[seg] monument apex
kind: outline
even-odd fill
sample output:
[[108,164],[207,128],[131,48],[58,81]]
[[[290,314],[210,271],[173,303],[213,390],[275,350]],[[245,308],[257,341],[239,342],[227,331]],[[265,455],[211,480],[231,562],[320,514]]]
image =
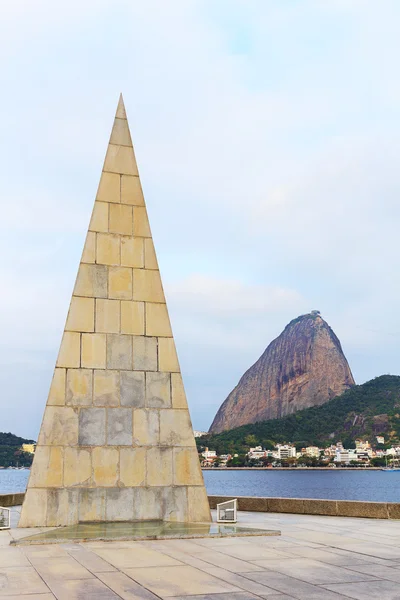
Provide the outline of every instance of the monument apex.
[[39,436],[19,525],[25,527],[72,525],[81,522],[159,520],[179,522],[209,522],[210,513],[165,299],[122,95],[119,101],[56,364]]

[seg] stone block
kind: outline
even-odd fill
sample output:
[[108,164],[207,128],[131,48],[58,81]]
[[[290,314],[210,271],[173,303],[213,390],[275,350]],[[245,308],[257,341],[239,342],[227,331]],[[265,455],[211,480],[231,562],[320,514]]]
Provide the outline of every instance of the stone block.
[[132,300],[132,269],[125,267],[111,267],[109,270],[109,298],[128,300]]
[[177,356],[174,340],[172,337],[166,338],[160,337],[162,338],[158,338],[158,367],[160,371],[173,372],[180,372],[179,362]]
[[79,490],[79,498],[78,502],[79,506],[79,522],[90,522],[103,521],[105,520],[106,496],[106,490],[103,488],[92,489],[84,488]]
[[109,204],[105,202],[100,202],[96,201],[93,210],[89,226],[89,230],[95,232],[108,232],[109,210]]
[[72,296],[65,329],[68,331],[85,332],[94,332],[94,298],[78,297]]
[[125,146],[115,145],[109,144],[103,168],[104,171],[126,175],[138,175],[136,163],[134,155],[133,148]]
[[101,333],[119,333],[120,329],[120,301],[117,300],[96,299],[96,308],[95,331]]
[[186,396],[183,383],[182,377],[180,373],[171,373],[171,387],[172,403],[172,407],[178,409],[186,409],[188,408]]
[[133,231],[132,218],[132,207],[128,205],[122,204],[111,204],[109,210],[109,231],[119,234],[131,236]]
[[132,487],[145,485],[146,471],[146,448],[120,448],[120,486]]
[[144,199],[142,190],[140,180],[138,176],[130,176],[122,175],[121,180],[121,202],[127,204],[138,206],[144,206]]
[[133,443],[139,446],[153,446],[159,444],[160,436],[160,415],[158,410],[146,409],[135,409],[133,412]]
[[174,485],[202,485],[203,481],[198,454],[196,448],[174,448]]
[[120,203],[120,188],[121,184],[120,179],[120,175],[111,173],[103,172],[101,176],[99,187],[97,193],[96,200],[101,202]]
[[121,237],[121,265],[123,266],[139,268],[143,268],[144,264],[144,242],[143,238]]
[[47,402],[47,405],[54,405],[63,406],[65,403],[66,379],[66,368],[55,368]]
[[305,499],[303,499],[304,513],[307,514],[324,515],[335,516],[337,513],[337,509],[336,500]]
[[157,338],[134,336],[133,339],[133,370],[153,371],[157,371],[158,364],[157,355]]
[[46,526],[51,527],[66,526],[78,523],[78,500],[79,494],[78,490],[62,489],[53,489],[47,491],[47,511]]
[[89,486],[91,481],[92,466],[91,465],[91,454],[89,450],[77,448],[67,447],[64,452],[64,481],[63,483],[65,487],[82,486]]
[[38,441],[38,445],[56,445],[73,446],[78,444],[78,418],[77,409],[65,406],[47,406],[45,412]]
[[88,406],[92,404],[93,374],[91,370],[85,369],[68,369],[67,374],[66,399],[66,404],[74,406]]
[[171,386],[170,375],[169,373],[151,372],[146,372],[146,406],[150,408],[171,408]]
[[46,526],[47,514],[47,490],[41,489],[28,488],[26,492],[18,527],[33,527]]
[[204,486],[200,486],[196,487],[189,486],[187,489],[188,499],[188,518],[189,522],[211,522],[211,517],[207,495],[206,490]]
[[82,408],[79,413],[79,446],[101,446],[105,444],[106,438],[106,415],[105,408]]
[[110,138],[110,143],[115,145],[128,146],[132,147],[132,142],[127,121],[125,117],[124,119],[115,118],[113,127]]
[[133,235],[139,237],[151,238],[151,233],[147,213],[146,207],[134,206],[133,209]]
[[381,502],[348,501],[337,501],[337,516],[358,517],[366,518],[387,519],[388,517],[388,512],[387,503]]
[[[92,462],[93,482],[96,487],[116,487],[118,480],[118,474],[119,452],[117,448],[96,447],[92,451]],[[112,410],[119,410],[117,409],[109,409]]]
[[80,334],[76,332],[64,332],[60,347],[56,365],[58,367],[79,368],[80,364]]
[[160,520],[163,518],[164,488],[136,487],[138,488],[133,488],[133,520]]
[[168,448],[152,447],[147,450],[147,486],[171,486],[173,482],[172,452],[172,448]]
[[291,498],[268,498],[268,512],[284,513],[304,514],[304,503],[303,499]]
[[144,269],[133,269],[133,280],[134,284],[133,299],[138,301],[142,301],[160,303],[165,303],[165,299],[163,290],[159,271]]
[[95,298],[107,298],[107,291],[108,271],[106,266],[101,265],[81,264],[78,273],[74,289],[74,295]]
[[96,233],[89,231],[87,235],[82,255],[81,262],[86,263],[90,263],[94,264],[96,261]]
[[166,304],[158,303],[152,303],[146,302],[145,306],[146,312],[146,336],[165,337],[172,337],[172,332],[167,308]]
[[120,371],[120,396],[121,406],[140,408],[145,406],[145,373],[141,371]]
[[[97,233],[96,254],[96,263],[102,265],[109,265],[111,266],[120,265],[120,240],[119,236],[112,233]],[[111,208],[120,208],[120,205],[111,205]]]
[[29,485],[34,488],[58,487],[62,487],[63,473],[63,448],[56,446],[38,446],[36,450],[30,476]]
[[111,522],[120,521],[132,521],[133,517],[133,488],[127,488],[123,489],[119,488],[111,488],[106,490],[106,520]]
[[400,503],[387,503],[388,517],[390,519],[400,519]]
[[158,264],[154,246],[152,238],[145,238],[144,241],[144,258],[145,256],[144,264],[145,269],[153,269],[158,270]]
[[81,366],[85,368],[102,369],[106,367],[106,335],[99,333],[88,334],[87,332],[82,335],[82,347]]
[[125,301],[121,301],[121,332],[124,333],[134,335],[144,335],[144,302]]
[[173,487],[165,487],[163,490],[163,502],[162,506],[163,520],[170,522],[188,522],[188,498],[187,487],[183,486]]
[[120,375],[118,371],[96,370],[94,371],[93,392],[93,404],[96,406],[101,406],[108,407],[119,406],[120,402]]
[[107,444],[117,446],[132,446],[133,424],[133,417],[131,408],[110,408],[107,412]]
[[121,369],[128,370],[132,368],[132,337],[128,335],[112,334],[107,336],[107,369]]
[[172,409],[160,410],[160,444],[163,446],[193,446],[195,445],[191,422],[188,411]]

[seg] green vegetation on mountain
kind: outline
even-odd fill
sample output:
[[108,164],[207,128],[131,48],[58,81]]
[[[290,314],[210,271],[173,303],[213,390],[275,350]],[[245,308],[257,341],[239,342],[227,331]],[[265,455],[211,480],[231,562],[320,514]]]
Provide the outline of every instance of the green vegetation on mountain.
[[208,434],[196,440],[199,449],[206,446],[220,454],[242,454],[248,451],[249,446],[261,445],[266,448],[278,443],[294,443],[298,448],[313,445],[326,447],[337,441],[342,441],[344,447],[354,447],[355,438],[376,442],[375,436],[384,435],[389,445],[400,442],[400,376],[383,375],[361,385],[355,386],[323,405],[302,410],[286,417],[254,423],[216,434]]
[[34,440],[25,439],[17,436],[11,433],[0,432],[0,467],[7,467],[11,466],[20,467],[27,467],[31,466],[33,458],[32,454],[22,451],[22,444],[28,444],[35,443]]

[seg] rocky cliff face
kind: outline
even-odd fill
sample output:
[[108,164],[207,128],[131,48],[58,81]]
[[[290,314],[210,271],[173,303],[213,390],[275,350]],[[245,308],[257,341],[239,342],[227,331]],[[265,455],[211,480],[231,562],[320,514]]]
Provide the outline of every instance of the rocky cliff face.
[[342,393],[355,383],[350,369],[341,347],[340,341],[329,326],[321,317],[316,310],[290,322],[279,337],[272,341],[260,358],[243,376],[219,409],[209,431],[215,433],[234,428],[242,425],[281,417],[309,407],[322,404]]

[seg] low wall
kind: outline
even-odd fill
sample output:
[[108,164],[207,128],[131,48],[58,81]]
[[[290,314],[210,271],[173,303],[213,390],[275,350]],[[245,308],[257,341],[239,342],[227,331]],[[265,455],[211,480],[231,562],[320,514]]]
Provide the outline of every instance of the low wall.
[[0,506],[5,507],[9,507],[13,506],[22,505],[24,499],[25,493],[11,493],[9,494],[0,494]]
[[[355,517],[386,519],[400,519],[400,503],[373,502],[313,499],[242,497],[237,497],[239,510],[251,512],[266,512],[299,514]],[[210,508],[215,509],[217,504],[235,498],[231,496],[208,496]]]

